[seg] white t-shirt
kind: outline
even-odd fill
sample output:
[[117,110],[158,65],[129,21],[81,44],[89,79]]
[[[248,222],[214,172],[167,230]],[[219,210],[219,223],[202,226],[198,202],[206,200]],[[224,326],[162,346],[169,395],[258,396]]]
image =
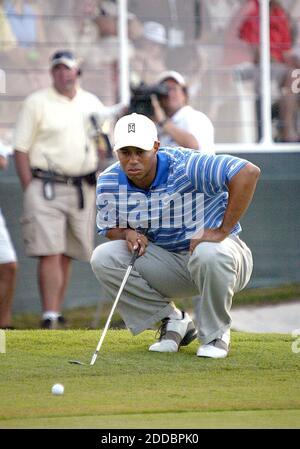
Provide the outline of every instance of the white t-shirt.
[[[170,119],[176,126],[192,134],[198,142],[198,150],[206,154],[215,154],[214,143],[214,128],[210,119],[203,113],[194,109],[191,106],[187,105],[177,111]],[[178,143],[173,140],[170,135],[163,132],[163,130],[159,130],[160,147],[170,146],[174,146],[178,147]]]
[[[0,264],[4,264],[14,262],[17,260],[17,257],[8,231],[6,225],[5,220],[2,214],[1,207],[0,210]],[[6,158],[10,153],[10,148],[4,145],[0,141],[0,156]]]
[[4,157],[6,160],[12,153],[12,148],[10,146],[3,144],[0,140],[0,156]]
[[14,262],[18,259],[17,258],[16,253],[11,240],[6,224],[4,217],[3,217],[1,209],[0,210],[0,264],[4,264]]

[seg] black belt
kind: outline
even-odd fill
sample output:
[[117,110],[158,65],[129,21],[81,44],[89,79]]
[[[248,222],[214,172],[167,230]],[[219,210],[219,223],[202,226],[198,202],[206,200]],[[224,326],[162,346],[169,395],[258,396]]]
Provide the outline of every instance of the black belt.
[[54,194],[53,183],[62,183],[70,185],[74,185],[78,191],[79,205],[79,209],[84,209],[84,198],[82,188],[82,182],[85,181],[90,185],[96,185],[96,171],[82,176],[68,176],[35,168],[31,170],[32,172],[32,177],[40,179],[43,181],[44,190],[44,194],[45,198],[49,200],[54,198]]

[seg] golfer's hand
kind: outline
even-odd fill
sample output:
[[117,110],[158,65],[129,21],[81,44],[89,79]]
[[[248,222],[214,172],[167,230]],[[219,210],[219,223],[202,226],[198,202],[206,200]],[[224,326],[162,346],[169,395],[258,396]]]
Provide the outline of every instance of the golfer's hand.
[[198,238],[196,237],[190,241],[190,246],[189,251],[190,249],[190,254],[192,254],[197,245],[198,245],[203,242],[213,242],[217,243],[222,241],[223,240],[228,236],[225,232],[218,228],[215,229],[204,229],[204,231],[202,235]]
[[132,253],[137,249],[140,248],[139,251],[138,255],[141,256],[144,254],[148,245],[148,241],[147,237],[132,229],[127,229],[126,232],[126,239],[129,251]]

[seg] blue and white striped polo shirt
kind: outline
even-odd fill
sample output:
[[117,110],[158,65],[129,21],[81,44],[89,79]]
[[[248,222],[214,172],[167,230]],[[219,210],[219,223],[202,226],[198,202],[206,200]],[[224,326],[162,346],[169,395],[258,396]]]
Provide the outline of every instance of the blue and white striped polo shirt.
[[[99,234],[105,235],[108,229],[117,227],[148,228],[147,236],[150,241],[170,251],[177,252],[188,250],[192,233],[192,228],[218,228],[222,223],[228,200],[228,181],[246,165],[248,161],[228,155],[205,155],[193,150],[181,148],[162,148],[157,154],[157,167],[155,179],[147,191],[134,186],[122,170],[118,162],[109,167],[98,177],[97,188],[97,226]],[[238,222],[232,230],[232,234],[238,234],[242,229]]]

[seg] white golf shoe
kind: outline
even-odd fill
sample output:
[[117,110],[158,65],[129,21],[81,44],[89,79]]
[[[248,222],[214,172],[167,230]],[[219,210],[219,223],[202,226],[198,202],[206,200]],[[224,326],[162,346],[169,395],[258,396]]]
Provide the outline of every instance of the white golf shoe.
[[206,344],[200,346],[197,352],[197,356],[202,357],[219,358],[223,358],[227,356],[229,351],[230,345],[230,329],[224,333],[221,337],[214,340]]
[[195,328],[194,324],[188,313],[182,311],[182,318],[180,319],[166,318],[162,320],[162,324],[159,329],[160,334],[159,341],[153,344],[149,347],[149,351],[162,352],[177,352],[181,346],[186,346],[197,337],[197,332]]

